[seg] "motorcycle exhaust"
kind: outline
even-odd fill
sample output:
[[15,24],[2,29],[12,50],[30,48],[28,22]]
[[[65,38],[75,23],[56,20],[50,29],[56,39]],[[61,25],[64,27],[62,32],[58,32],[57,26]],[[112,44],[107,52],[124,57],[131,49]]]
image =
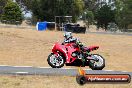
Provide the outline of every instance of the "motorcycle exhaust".
[[93,57],[87,57],[88,60],[92,60],[97,62],[98,60],[99,62],[99,59],[95,57],[91,56]]

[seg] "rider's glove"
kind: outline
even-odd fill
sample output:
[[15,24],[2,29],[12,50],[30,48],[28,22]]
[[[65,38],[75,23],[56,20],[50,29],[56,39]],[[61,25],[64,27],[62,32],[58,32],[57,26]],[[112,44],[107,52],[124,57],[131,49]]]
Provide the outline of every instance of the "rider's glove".
[[83,46],[82,42],[79,41],[79,39],[76,39],[76,44],[78,44],[81,48]]

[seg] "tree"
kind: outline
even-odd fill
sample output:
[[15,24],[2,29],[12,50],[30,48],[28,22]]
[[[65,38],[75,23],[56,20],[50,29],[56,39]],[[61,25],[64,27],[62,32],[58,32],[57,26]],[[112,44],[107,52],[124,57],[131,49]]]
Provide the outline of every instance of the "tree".
[[106,31],[108,23],[110,22],[114,22],[115,20],[115,11],[110,9],[112,8],[107,5],[105,5],[103,6],[97,11],[95,17],[96,15],[97,24],[98,28],[101,27],[103,28],[104,27]]
[[[125,1],[126,5],[126,16],[125,14],[126,18],[125,20],[126,24],[126,27],[124,28],[128,29],[128,26],[132,24],[132,0],[125,0],[126,2]],[[126,29],[125,31],[127,31]]]
[[82,16],[82,20],[84,20],[88,28],[89,28],[89,25],[93,24],[94,20],[94,16],[93,11],[91,11],[85,10],[83,15]]
[[[29,4],[29,0],[23,0],[20,2],[25,4],[22,4],[26,6],[29,11],[30,9],[33,14],[33,17],[36,19],[41,19],[41,21],[45,21],[43,20],[50,21],[54,21],[54,17],[58,15],[62,16],[69,15],[73,16],[73,21],[76,21],[77,17],[83,12],[84,3],[83,0],[30,0],[30,2]],[[16,1],[20,3],[19,0],[16,0]]]
[[132,21],[132,14],[131,16],[132,12],[132,9],[131,11],[132,5],[132,1],[130,0],[116,0],[115,4],[116,8],[115,10],[116,12],[116,16],[115,14],[116,18],[115,18],[117,25],[118,23],[119,28],[123,30],[120,31],[127,31],[128,28],[127,28],[130,23],[131,25]]
[[[77,18],[83,13],[84,9],[84,4],[83,0],[72,0],[74,1],[71,9],[68,10],[70,11],[72,9],[73,22],[76,22]],[[74,4],[75,4],[75,5],[74,6]]]
[[1,16],[3,12],[3,10],[7,2],[7,0],[0,0],[0,19],[1,21]]
[[92,11],[87,11],[87,13],[86,17],[88,21],[88,28],[89,26],[89,25],[93,23],[94,21],[94,15]]
[[22,10],[23,11],[28,12],[32,7],[32,1],[34,0],[15,0],[19,5]]
[[8,0],[8,1],[4,8],[2,16],[2,20],[11,21],[13,21],[11,23],[13,24],[17,21],[19,21],[21,24],[22,20],[22,12],[17,3],[13,2],[12,0]]
[[85,9],[87,9],[93,12],[97,11],[97,10],[105,4],[107,3],[103,1],[100,2],[100,0],[84,0],[85,5]]

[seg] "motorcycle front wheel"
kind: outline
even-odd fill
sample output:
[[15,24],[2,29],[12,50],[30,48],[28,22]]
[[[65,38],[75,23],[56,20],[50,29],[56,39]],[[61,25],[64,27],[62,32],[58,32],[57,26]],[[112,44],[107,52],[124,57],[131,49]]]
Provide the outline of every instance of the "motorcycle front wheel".
[[60,68],[64,66],[65,62],[64,58],[61,56],[56,56],[55,54],[51,53],[48,57],[47,61],[49,65],[53,68]]
[[102,70],[105,66],[105,60],[101,55],[97,54],[92,54],[92,57],[99,59],[96,61],[97,60],[93,61],[95,60],[90,60],[89,63],[89,67],[93,70]]

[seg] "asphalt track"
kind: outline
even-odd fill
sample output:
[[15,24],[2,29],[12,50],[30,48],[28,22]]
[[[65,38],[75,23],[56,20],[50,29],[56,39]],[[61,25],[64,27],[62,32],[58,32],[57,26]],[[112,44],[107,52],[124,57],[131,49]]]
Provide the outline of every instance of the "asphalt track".
[[[59,77],[59,75],[64,76],[76,76],[78,73],[78,69],[76,68],[77,69],[71,68],[59,68],[61,69],[57,68],[43,67],[39,67],[23,66],[0,66],[0,75],[43,75],[50,76],[54,76],[58,75]],[[97,72],[97,70],[83,69],[85,70],[87,74],[128,74],[132,76],[132,72],[119,71],[105,70],[98,70]]]

